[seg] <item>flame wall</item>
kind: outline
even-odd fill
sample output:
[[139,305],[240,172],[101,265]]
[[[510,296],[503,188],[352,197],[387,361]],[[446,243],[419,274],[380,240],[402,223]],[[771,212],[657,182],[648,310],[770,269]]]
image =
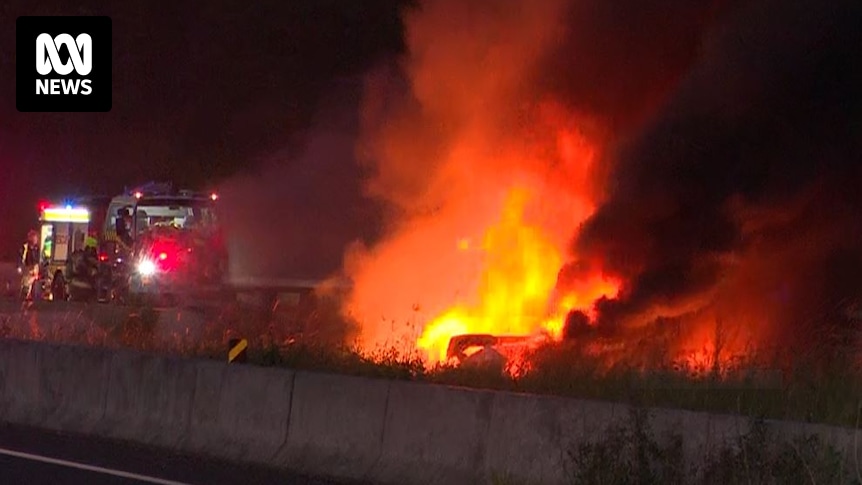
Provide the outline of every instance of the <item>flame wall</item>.
[[388,205],[386,236],[376,245],[351,247],[346,268],[356,286],[346,310],[363,322],[362,343],[367,347],[418,343],[433,358],[442,357],[449,336],[460,333],[530,334],[543,331],[558,337],[567,310],[590,310],[595,299],[615,296],[619,281],[604,274],[602,255],[580,258],[578,282],[556,290],[558,274],[570,255],[570,239],[603,199],[615,144],[626,139],[663,100],[695,56],[701,29],[713,17],[716,2],[660,1],[623,5],[619,2],[544,0],[462,2],[455,0],[427,1],[404,15],[408,55],[395,65],[383,66],[367,78],[360,157],[373,172],[366,185],[366,194]]

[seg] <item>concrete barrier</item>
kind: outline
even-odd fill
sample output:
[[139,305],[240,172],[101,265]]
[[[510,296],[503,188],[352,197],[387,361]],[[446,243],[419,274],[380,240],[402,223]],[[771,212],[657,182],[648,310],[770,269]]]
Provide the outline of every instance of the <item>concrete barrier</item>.
[[[393,382],[390,388],[389,402],[384,428],[382,457],[372,477],[388,483],[480,483],[480,465],[485,460],[486,442],[494,393],[486,391],[458,390],[445,387],[406,382]],[[421,476],[417,476],[417,470],[422,470]]]
[[34,408],[40,417],[44,416],[42,425],[53,428],[61,428],[81,433],[92,433],[103,421],[107,391],[111,388],[108,384],[113,355],[103,349],[85,349],[61,346],[51,346],[49,352],[38,352],[37,370],[40,380],[39,399]]
[[213,362],[187,363],[190,368],[196,369],[197,375],[186,382],[194,390],[193,411],[190,418],[191,425],[189,449],[228,459],[262,463],[270,463],[286,442],[291,409],[294,373],[290,370],[258,368],[240,365],[230,365]]
[[110,436],[159,446],[176,447],[189,435],[196,369],[193,363],[177,359],[120,351],[113,354],[108,378],[103,425],[101,432]]
[[566,465],[566,452],[572,441],[584,436],[603,436],[603,425],[625,417],[628,408],[619,404],[588,401],[577,401],[576,406],[571,400],[553,397],[516,394],[498,394],[494,401],[488,433],[488,450],[483,472],[488,476],[496,476],[517,479],[527,479],[541,483],[558,481]]
[[46,404],[41,400],[40,390],[42,378],[39,366],[39,355],[47,349],[27,342],[10,341],[2,341],[0,348],[0,415],[4,420],[15,423],[30,424],[37,423],[42,420],[38,410]]
[[71,347],[48,345],[36,346],[29,343],[13,341],[4,346],[0,355],[0,414],[9,421],[32,425],[39,425],[54,429],[65,429],[76,432],[92,432],[97,425],[102,422],[107,378],[111,354],[101,349],[82,349]]
[[[232,460],[289,468],[311,474],[395,484],[481,484],[500,477],[515,483],[566,483],[567,452],[577,443],[600,439],[608,426],[628,418],[629,408],[621,404],[466,389],[434,385],[227,364],[222,362],[185,360],[126,351],[115,351],[0,339],[0,421],[133,441]],[[670,430],[685,433],[684,454],[696,458],[748,430],[745,418],[683,411],[653,410],[651,424],[658,435]],[[781,434],[816,433],[843,452],[846,460],[855,460],[856,437],[854,430],[796,423],[772,423]]]
[[295,379],[286,448],[278,458],[279,463],[303,472],[318,473],[323,470],[335,477],[348,478],[368,478],[372,476],[376,465],[380,463],[383,448],[386,414],[391,383],[387,381],[338,375],[298,372]]

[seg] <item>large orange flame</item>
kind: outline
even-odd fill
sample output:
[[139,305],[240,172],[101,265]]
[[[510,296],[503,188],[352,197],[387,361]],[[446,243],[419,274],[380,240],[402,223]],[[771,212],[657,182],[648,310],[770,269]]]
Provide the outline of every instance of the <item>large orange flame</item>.
[[581,292],[567,294],[549,308],[558,273],[564,261],[561,249],[554,244],[551,230],[524,222],[524,214],[531,195],[528,190],[518,187],[511,190],[499,220],[487,230],[481,249],[484,256],[484,266],[478,291],[478,304],[472,306],[461,304],[455,305],[433,320],[425,329],[418,341],[418,347],[427,351],[429,360],[434,361],[445,360],[448,343],[453,336],[471,333],[526,336],[541,332],[552,338],[560,338],[565,317],[569,310],[576,309],[590,311],[594,301],[602,296],[614,296],[617,288],[615,284],[596,275]]
[[[432,364],[445,359],[448,343],[453,336],[470,333],[525,336],[540,335],[559,340],[567,313],[575,308],[591,315],[595,300],[616,295],[619,284],[596,271],[562,294],[555,294],[558,273],[569,256],[566,249],[579,224],[591,214],[595,205],[588,182],[597,152],[573,122],[560,128],[565,115],[550,104],[541,109],[542,124],[556,128],[554,150],[541,152],[513,150],[508,156],[492,159],[467,145],[452,155],[480,174],[483,184],[475,184],[463,199],[452,201],[438,213],[408,221],[394,237],[357,260],[361,265],[354,272],[357,288],[353,295],[352,308],[363,320],[363,347],[416,345]],[[510,173],[494,172],[495,164],[514,168]],[[374,325],[372,311],[380,311],[381,324]],[[419,331],[412,341],[406,328]],[[408,306],[404,296],[412,293],[412,300]],[[468,178],[463,172],[455,175],[456,179]]]
[[450,338],[466,332],[561,338],[567,313],[575,308],[590,315],[596,299],[615,296],[620,283],[605,277],[598,268],[561,293],[557,294],[557,276],[564,263],[575,256],[568,251],[577,229],[594,211],[601,196],[598,161],[605,142],[605,126],[586,113],[574,112],[531,85],[538,68],[559,38],[566,1],[514,2],[506,8],[495,8],[491,4],[441,0],[428,2],[405,18],[409,55],[403,64],[409,81],[410,95],[400,99],[384,76],[369,78],[363,122],[366,132],[360,146],[374,172],[366,187],[368,194],[388,203],[392,210],[385,237],[371,248],[357,245],[347,253],[346,270],[355,285],[345,309],[361,323],[360,345],[364,348],[393,347],[408,351],[420,349],[432,363],[444,359]]

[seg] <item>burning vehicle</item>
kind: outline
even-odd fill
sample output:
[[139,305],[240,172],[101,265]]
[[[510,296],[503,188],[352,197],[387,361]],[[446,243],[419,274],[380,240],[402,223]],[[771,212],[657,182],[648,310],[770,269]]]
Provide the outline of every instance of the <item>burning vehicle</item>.
[[452,337],[449,341],[446,355],[447,361],[462,367],[482,367],[495,369],[501,372],[505,370],[508,364],[521,361],[524,353],[538,345],[548,342],[551,338],[543,335],[529,336],[478,334],[465,334]]

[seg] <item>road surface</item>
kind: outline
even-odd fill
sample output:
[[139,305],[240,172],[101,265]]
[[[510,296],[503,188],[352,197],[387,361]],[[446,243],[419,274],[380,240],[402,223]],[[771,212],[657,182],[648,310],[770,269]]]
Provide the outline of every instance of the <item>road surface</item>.
[[205,458],[172,453],[147,447],[96,438],[67,435],[16,426],[0,425],[0,483],[38,485],[76,485],[85,483],[89,485],[226,485],[230,484],[333,485],[346,483],[293,474],[288,472],[227,463]]

